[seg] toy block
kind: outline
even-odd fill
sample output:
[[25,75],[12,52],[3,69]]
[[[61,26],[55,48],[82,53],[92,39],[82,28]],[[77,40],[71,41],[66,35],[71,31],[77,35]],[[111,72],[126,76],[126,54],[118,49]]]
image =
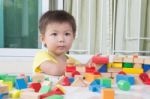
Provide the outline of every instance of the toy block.
[[144,59],[140,58],[135,58],[134,57],[133,62],[139,64],[143,64],[144,63]]
[[25,78],[19,78],[21,79],[16,79],[15,86],[16,84],[16,89],[23,89],[27,88],[27,85],[24,79]]
[[135,63],[133,67],[136,68],[142,68],[142,64],[138,63]]
[[47,85],[43,86],[42,86],[39,91],[39,93],[43,93],[41,94],[46,93],[50,91],[51,91],[51,87],[49,86],[45,86]]
[[95,78],[94,74],[90,73],[85,73],[84,76],[86,81],[90,83],[95,80]]
[[40,97],[41,93],[29,92],[22,92],[20,96],[21,99],[40,99]]
[[19,79],[23,78],[27,84],[28,82],[28,78],[29,77],[25,76],[25,74],[21,74],[17,76],[17,79]]
[[42,82],[46,79],[45,78],[44,74],[40,73],[36,73],[34,74],[33,74],[32,78],[32,82]]
[[60,95],[64,95],[65,94],[61,89],[56,87],[57,88],[55,88],[51,91],[55,94]]
[[116,56],[113,58],[113,62],[120,62],[118,63],[123,62],[123,57]]
[[144,64],[149,64],[150,66],[150,59],[144,59]]
[[72,72],[72,77],[74,77],[76,75],[80,75],[80,73],[81,72],[76,71]]
[[13,82],[11,81],[6,81],[8,82],[3,82],[3,84],[8,86],[9,91],[11,91],[13,88]]
[[74,82],[74,77],[69,77],[69,79],[70,83]]
[[148,72],[146,71],[150,70],[150,64],[143,64],[143,65],[144,72]]
[[4,80],[8,75],[9,74],[0,74],[0,80]]
[[99,64],[105,64],[109,63],[109,58],[108,57],[104,57],[97,55],[95,56],[93,56],[92,59],[92,63]]
[[34,89],[35,92],[39,92],[40,88],[41,88],[41,84],[39,83],[34,82],[30,84],[29,87],[30,88]]
[[123,68],[133,68],[133,63],[123,63]]
[[0,93],[4,94],[2,93],[8,93],[9,92],[8,87],[7,85],[4,85],[0,86]]
[[105,72],[107,73],[101,73],[101,76],[104,77],[110,78],[111,77],[111,73]]
[[76,71],[76,67],[74,66],[70,67],[66,66],[66,70],[64,71],[68,72],[72,72]]
[[145,84],[150,85],[150,80],[149,76],[145,73],[141,73],[139,76],[139,77],[143,82]]
[[74,60],[73,60],[69,58],[68,60],[67,58],[67,66],[70,67],[74,67],[75,65]]
[[123,60],[123,62],[129,63],[133,63],[133,58],[131,57],[124,57]]
[[129,82],[124,80],[120,80],[117,84],[118,88],[121,90],[125,91],[129,91],[130,89],[130,83]]
[[102,78],[101,81],[101,86],[107,88],[111,88],[111,79],[109,78]]
[[70,82],[68,77],[64,77],[64,79],[63,79],[61,84],[64,86],[70,86],[71,84],[71,82]]
[[123,68],[123,71],[128,74],[138,74],[143,73],[143,69],[139,68]]
[[10,97],[14,99],[14,98],[17,99],[15,98],[20,98],[21,91],[17,90],[16,90],[12,92],[10,96]]
[[87,84],[82,80],[84,79],[78,78],[76,79],[75,80],[71,85],[71,86],[80,87],[87,87],[89,85]]
[[72,77],[72,72],[65,72],[65,76],[70,77]]
[[121,71],[117,73],[120,74],[126,75],[126,73],[122,71]]
[[86,72],[85,71],[85,66],[76,66],[76,70],[82,73]]
[[5,82],[11,81],[13,84],[14,86],[15,84],[16,76],[14,75],[7,75],[4,79]]
[[60,95],[53,95],[51,96],[50,96],[44,99],[64,99],[64,97]]
[[98,72],[101,72],[99,73],[103,72],[107,72],[107,64],[105,64],[101,66],[98,70]]
[[114,62],[116,63],[112,63],[112,67],[117,68],[122,68],[122,63],[118,63]]
[[135,80],[134,76],[130,75],[126,75],[118,74],[116,77],[116,83],[117,83],[121,80],[122,80],[126,81],[130,83],[130,85],[134,85],[135,84]]
[[86,69],[86,73],[92,73],[96,71],[95,67],[93,66],[90,67],[86,66],[85,69]]
[[66,93],[64,88],[62,87],[64,86],[62,86],[58,84],[58,85],[55,86],[60,89],[63,93]]
[[4,94],[0,93],[0,99],[3,99],[3,95]]
[[115,99],[115,93],[113,89],[109,88],[105,88],[101,90],[101,99]]
[[101,78],[101,73],[97,72],[92,73],[94,74],[94,78],[97,79]]
[[108,70],[106,71],[110,72],[117,73],[123,70],[121,69],[123,68],[108,68]]
[[112,63],[108,63],[107,66],[109,68],[113,67],[112,66]]
[[101,86],[97,85],[95,86],[89,86],[89,90],[93,92],[98,92],[99,93],[101,89]]
[[146,74],[150,77],[150,70],[149,70],[145,72],[147,73]]

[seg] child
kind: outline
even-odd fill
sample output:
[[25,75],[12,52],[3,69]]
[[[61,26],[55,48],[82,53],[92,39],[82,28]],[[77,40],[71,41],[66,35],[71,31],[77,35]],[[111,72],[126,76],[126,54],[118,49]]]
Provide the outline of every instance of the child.
[[65,67],[67,64],[67,59],[74,61],[75,64],[79,64],[79,62],[66,54],[69,50],[71,47],[76,35],[76,25],[74,17],[68,13],[62,10],[58,10],[54,11],[49,11],[44,14],[41,18],[39,24],[40,36],[41,40],[45,47],[47,47],[47,50],[42,50],[37,53],[34,59],[33,64],[34,68],[34,72],[40,73],[44,73],[50,75],[56,76],[60,76],[64,74],[65,72]]

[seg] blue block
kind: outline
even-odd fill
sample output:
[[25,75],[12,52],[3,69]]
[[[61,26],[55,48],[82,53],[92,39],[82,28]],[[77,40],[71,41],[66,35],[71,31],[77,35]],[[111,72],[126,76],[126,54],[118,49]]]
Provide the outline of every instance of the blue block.
[[89,86],[89,90],[93,92],[98,92],[99,93],[101,89],[101,86],[99,85],[94,85],[92,86],[93,85]]
[[91,83],[90,85],[100,85],[100,79],[97,79],[92,82]]
[[107,64],[105,64],[101,66],[98,70],[98,72],[107,72]]
[[0,99],[3,99],[3,95],[4,94],[0,93]]
[[134,76],[130,75],[128,75],[118,74],[116,77],[116,83],[117,83],[121,80],[127,81],[132,85],[136,84],[135,83],[135,79]]
[[27,76],[28,82],[32,82],[31,77],[29,76]]
[[16,88],[17,89],[23,89],[27,88],[27,85],[24,79],[25,78],[19,78],[21,79],[16,79],[16,84],[15,82]]
[[71,83],[74,82],[74,78],[72,77],[70,77],[69,80]]
[[148,64],[143,64],[143,65],[144,72],[148,72],[146,71],[150,70],[150,65]]

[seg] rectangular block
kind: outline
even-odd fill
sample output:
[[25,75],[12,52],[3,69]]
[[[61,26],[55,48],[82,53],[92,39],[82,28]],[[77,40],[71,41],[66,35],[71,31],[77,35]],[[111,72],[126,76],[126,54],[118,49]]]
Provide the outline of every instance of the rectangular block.
[[140,58],[135,58],[133,59],[134,63],[144,64],[142,63],[144,63],[144,59]]
[[113,62],[123,62],[123,57],[116,56],[113,58]]
[[101,95],[101,99],[114,99],[115,93],[113,89],[109,88],[104,88],[103,90],[102,88]]
[[123,70],[121,69],[123,68],[108,68],[108,70],[106,71],[110,72],[117,73]]
[[138,63],[135,63],[133,67],[136,68],[142,68],[142,64]]
[[144,64],[150,64],[150,59],[144,59]]
[[118,68],[122,68],[122,63],[118,63],[114,62],[113,64],[112,62],[112,67]]
[[143,73],[143,69],[139,68],[123,68],[123,71],[128,74],[138,74]]
[[131,57],[124,57],[123,60],[123,62],[132,63],[133,63],[133,58]]

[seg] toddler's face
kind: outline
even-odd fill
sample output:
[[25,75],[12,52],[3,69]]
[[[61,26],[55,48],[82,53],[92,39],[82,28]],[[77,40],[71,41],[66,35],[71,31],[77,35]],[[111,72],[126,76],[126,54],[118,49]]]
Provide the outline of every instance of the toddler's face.
[[69,23],[65,22],[61,23],[55,22],[56,23],[51,23],[47,25],[45,33],[43,39],[43,43],[46,44],[46,45],[48,49],[48,50],[57,55],[60,55],[68,51],[71,47],[72,43],[74,39],[74,34],[72,28]]

